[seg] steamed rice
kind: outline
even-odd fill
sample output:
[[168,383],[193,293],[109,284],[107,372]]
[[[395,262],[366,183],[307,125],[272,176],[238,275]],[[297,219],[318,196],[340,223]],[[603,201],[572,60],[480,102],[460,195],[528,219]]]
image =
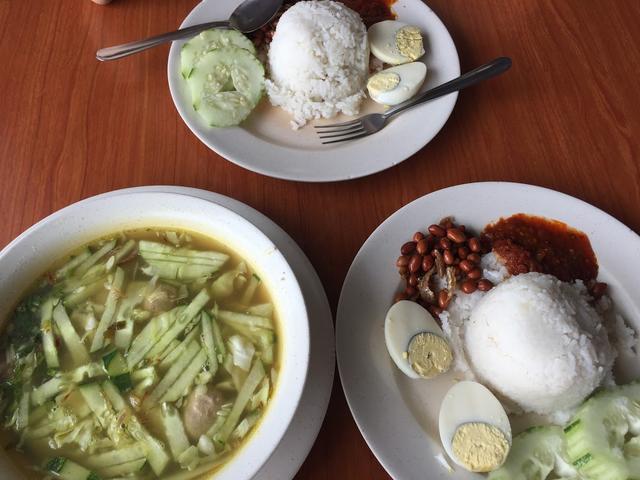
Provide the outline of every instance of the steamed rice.
[[272,105],[281,107],[293,115],[292,127],[296,128],[303,126],[308,119],[331,118],[342,112],[347,115],[356,115],[365,96],[364,90],[368,74],[369,53],[366,28],[359,15],[340,3],[331,1],[303,1],[295,4],[284,13],[278,23],[269,51],[268,60],[270,79],[266,81],[266,90]]
[[[508,278],[507,270],[496,259],[494,253],[482,257],[483,275],[495,284],[505,281],[501,294],[497,296],[495,289],[487,293],[477,291],[470,295],[456,295],[449,307],[441,316],[443,329],[454,350],[454,368],[468,378],[480,381],[493,390],[512,413],[527,412],[548,415],[554,420],[562,420],[597,386],[613,382],[612,366],[617,352],[634,355],[635,333],[625,325],[621,317],[612,313],[606,301],[599,302],[597,312],[588,302],[590,298],[582,282],[564,283],[551,276],[533,273]],[[524,313],[520,315],[514,313],[502,315],[502,306],[510,303]],[[608,333],[614,341],[615,345],[610,345]],[[492,302],[491,295],[496,297],[492,305],[484,305]]]

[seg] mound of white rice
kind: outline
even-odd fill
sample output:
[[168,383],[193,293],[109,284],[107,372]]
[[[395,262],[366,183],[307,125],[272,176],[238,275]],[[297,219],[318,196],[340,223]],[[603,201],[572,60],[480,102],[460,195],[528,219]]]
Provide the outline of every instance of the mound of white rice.
[[[512,413],[525,412],[541,414],[558,421],[562,420],[598,386],[613,382],[612,367],[618,350],[629,353],[636,333],[631,330],[621,331],[614,323],[622,322],[619,316],[612,322],[608,314],[603,315],[591,306],[586,288],[581,282],[565,283],[550,275],[531,273],[508,278],[507,270],[490,254],[483,257],[483,275],[495,283],[496,287],[487,293],[477,292],[470,295],[457,294],[448,309],[441,316],[444,331],[455,352],[454,368],[469,378],[478,380],[494,391]],[[615,346],[610,343],[608,328],[618,331]]]
[[341,112],[350,115],[357,115],[361,101],[365,98],[364,90],[368,74],[369,54],[366,28],[358,14],[340,3],[329,1],[303,1],[295,4],[284,13],[278,22],[268,54],[269,78],[266,83],[266,89],[271,103],[282,108],[293,115],[292,127],[297,128],[305,124],[308,119],[331,118]]
[[611,372],[615,355],[609,342],[603,319],[587,301],[587,297],[573,284],[562,282],[555,277],[538,273],[528,273],[510,278],[493,289],[476,306],[465,328],[465,349],[472,368],[481,380],[504,397],[514,402],[525,411],[548,414],[577,407]]

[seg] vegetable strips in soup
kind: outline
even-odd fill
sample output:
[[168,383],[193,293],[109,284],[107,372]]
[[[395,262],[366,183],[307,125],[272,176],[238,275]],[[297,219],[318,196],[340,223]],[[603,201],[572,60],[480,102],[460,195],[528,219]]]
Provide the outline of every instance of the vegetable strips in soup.
[[188,480],[207,474],[224,464],[251,434],[264,412],[275,387],[278,358],[275,311],[265,287],[244,261],[222,245],[195,234],[148,229],[123,233],[86,245],[42,277],[14,311],[0,345],[0,407],[3,447],[20,464],[38,472],[39,477],[85,480],[120,478],[150,479],[159,478]]

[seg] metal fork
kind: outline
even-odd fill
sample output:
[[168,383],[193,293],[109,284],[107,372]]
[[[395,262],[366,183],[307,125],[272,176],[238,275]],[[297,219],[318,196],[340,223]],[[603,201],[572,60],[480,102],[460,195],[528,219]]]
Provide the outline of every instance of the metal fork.
[[330,144],[363,138],[379,131],[385,127],[389,119],[402,112],[418,105],[473,85],[503,73],[511,67],[512,63],[511,59],[507,57],[500,57],[488,63],[466,73],[450,81],[433,88],[421,94],[414,98],[399,104],[383,113],[370,114],[351,121],[328,125],[316,125],[317,133],[322,140],[322,144]]

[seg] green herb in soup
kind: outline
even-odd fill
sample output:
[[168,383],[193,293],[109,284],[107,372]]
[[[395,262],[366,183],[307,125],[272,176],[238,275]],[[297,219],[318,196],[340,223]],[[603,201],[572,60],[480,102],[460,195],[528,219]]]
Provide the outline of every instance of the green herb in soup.
[[146,230],[123,233],[89,244],[54,266],[18,304],[0,341],[0,410],[3,446],[21,464],[37,470],[41,477],[75,480],[175,478],[185,480],[209,473],[224,463],[238,450],[259,422],[273,392],[278,366],[277,328],[274,307],[260,279],[241,258],[224,246],[192,233]]

